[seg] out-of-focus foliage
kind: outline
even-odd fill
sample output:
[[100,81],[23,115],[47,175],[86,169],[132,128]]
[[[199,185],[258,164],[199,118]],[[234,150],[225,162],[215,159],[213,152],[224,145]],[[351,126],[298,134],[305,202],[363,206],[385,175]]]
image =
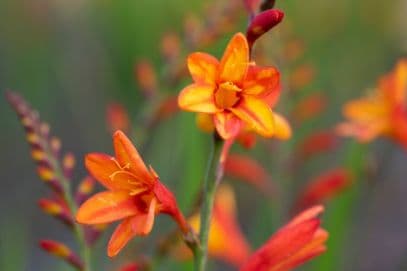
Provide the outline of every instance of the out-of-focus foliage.
[[[337,1],[307,0],[276,1],[276,6],[286,13],[280,29],[259,39],[258,52],[265,50],[282,74],[285,87],[277,111],[291,115],[294,127],[293,138],[286,143],[262,142],[249,151],[269,171],[272,180],[282,186],[278,198],[260,194],[254,189],[247,189],[247,183],[233,183],[239,195],[237,206],[244,231],[253,247],[258,247],[289,218],[282,216],[294,207],[290,205],[298,194],[295,187],[303,187],[310,178],[332,166],[345,165],[351,172],[356,184],[327,205],[323,221],[330,234],[327,253],[303,269],[316,270],[395,270],[402,265],[402,256],[407,253],[407,240],[399,240],[397,236],[407,225],[407,213],[399,208],[405,203],[392,192],[407,189],[407,184],[397,181],[405,179],[406,154],[383,140],[373,144],[369,155],[366,146],[357,145],[349,140],[341,141],[342,147],[327,153],[319,153],[306,161],[288,160],[287,153],[295,153],[305,138],[334,125],[342,119],[340,114],[341,106],[345,101],[361,96],[366,89],[375,86],[377,78],[391,70],[398,58],[407,54],[407,1],[351,0]],[[40,110],[42,118],[51,124],[54,132],[60,136],[65,146],[79,157],[90,151],[112,152],[110,133],[105,120],[105,108],[113,101],[118,101],[128,109],[134,132],[135,145],[146,144],[143,157],[154,166],[177,197],[181,209],[186,213],[194,202],[200,180],[195,176],[203,176],[208,150],[209,137],[196,128],[193,114],[179,113],[154,129],[145,144],[146,135],[139,133],[137,124],[142,122],[146,98],[135,80],[135,65],[139,60],[148,59],[158,75],[166,74],[168,67],[160,64],[161,36],[170,31],[180,33],[184,27],[184,19],[192,14],[201,20],[206,20],[203,10],[211,1],[174,1],[50,0],[1,0],[0,6],[0,94],[8,88],[19,91],[36,108]],[[35,167],[28,156],[29,148],[23,139],[23,132],[1,94],[0,103],[0,116],[1,132],[0,179],[2,183],[0,232],[0,270],[65,270],[66,266],[58,267],[34,246],[40,238],[47,236],[71,243],[69,235],[61,230],[54,220],[43,216],[34,203],[43,195],[45,190],[34,175]],[[304,108],[298,109],[297,105],[315,94],[321,94],[326,103],[316,115],[304,120]],[[241,20],[226,36],[205,50],[219,57],[233,33],[245,29],[247,21]],[[189,83],[188,78],[173,86],[158,81],[158,91],[167,95],[175,94]],[[147,241],[155,238],[154,233],[152,239],[141,240],[134,251],[152,251]],[[85,174],[80,157],[74,178],[78,180]],[[380,251],[373,249],[370,236],[375,236],[376,245],[388,241],[387,245]],[[97,265],[115,267],[119,261],[111,263],[103,258]],[[168,219],[159,218],[157,227],[168,227]],[[104,255],[105,246],[96,248],[95,257]],[[175,263],[169,261],[167,267],[175,271]],[[280,170],[292,166],[294,170],[284,171]],[[385,221],[397,221],[396,226]],[[235,146],[238,153],[243,149],[239,146]]]

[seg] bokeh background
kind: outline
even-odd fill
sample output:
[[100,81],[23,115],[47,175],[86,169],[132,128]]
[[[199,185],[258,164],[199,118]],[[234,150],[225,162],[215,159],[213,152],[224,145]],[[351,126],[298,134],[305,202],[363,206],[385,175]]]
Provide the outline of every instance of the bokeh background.
[[[74,246],[74,242],[63,226],[41,212],[35,203],[48,192],[36,175],[22,128],[3,95],[6,89],[18,91],[41,113],[41,117],[51,125],[53,133],[62,139],[64,150],[74,151],[78,161],[75,177],[77,181],[86,174],[82,164],[83,154],[93,151],[112,152],[111,140],[105,119],[106,105],[113,100],[125,105],[134,121],[133,126],[137,131],[137,120],[145,99],[139,89],[134,77],[134,64],[142,58],[151,60],[159,74],[164,72],[159,55],[161,36],[168,31],[182,32],[184,18],[191,13],[205,21],[204,6],[216,1],[102,0],[0,0],[0,151],[0,196],[0,270],[71,270],[64,263],[60,264],[36,247],[40,238],[54,238]],[[294,129],[294,139],[278,145],[277,149],[262,148],[261,141],[251,153],[288,189],[330,167],[346,166],[358,172],[363,171],[352,187],[328,204],[324,217],[324,225],[331,234],[327,253],[305,266],[303,270],[407,270],[407,213],[405,193],[407,189],[407,153],[392,143],[382,140],[364,147],[349,139],[341,141],[341,149],[304,164],[299,171],[290,172],[290,180],[284,180],[280,158],[296,147],[295,143],[301,135],[310,131],[335,126],[341,119],[341,105],[349,99],[360,96],[365,90],[374,86],[378,77],[391,69],[398,58],[407,55],[407,1],[352,0],[334,1],[312,0],[307,1],[287,0],[276,3],[287,15],[281,26],[304,43],[305,51],[302,61],[311,63],[315,71],[315,79],[303,92],[322,91],[328,97],[329,103],[321,116]],[[149,135],[150,143],[143,154],[175,192],[185,213],[194,200],[205,167],[210,137],[196,129],[193,114],[182,112],[161,124]],[[234,183],[238,194],[239,220],[253,247],[258,247],[287,219],[282,210],[288,209],[290,191],[281,197],[279,212],[273,213],[268,200],[245,184]],[[133,255],[131,248],[122,256],[112,262],[104,255],[106,237],[96,245],[97,270],[114,270],[118,262]],[[219,56],[233,32],[244,31],[247,20],[243,10],[240,20],[231,31],[207,50]],[[274,44],[270,48],[284,48],[284,34],[277,28],[268,41]],[[160,85],[162,93],[175,94],[188,83],[187,79],[176,86]],[[171,224],[168,218],[161,217],[153,230],[156,235],[161,228]],[[278,60],[276,55],[275,63],[288,78],[290,69]],[[159,270],[180,270],[171,262]],[[283,100],[289,105],[293,103],[284,91]],[[284,113],[288,111],[282,102],[278,110]],[[191,271],[191,265],[185,263],[182,268]],[[133,140],[138,145],[137,133]]]

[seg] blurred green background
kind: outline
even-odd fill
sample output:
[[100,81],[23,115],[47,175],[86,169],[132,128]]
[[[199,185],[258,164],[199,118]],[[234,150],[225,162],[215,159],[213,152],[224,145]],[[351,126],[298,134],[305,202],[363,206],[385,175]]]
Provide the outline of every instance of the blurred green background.
[[[181,32],[184,18],[190,12],[205,20],[202,9],[208,1],[108,0],[0,0],[0,112],[1,130],[0,150],[1,209],[0,230],[0,270],[71,270],[37,249],[37,241],[42,238],[52,238],[75,245],[70,236],[59,223],[41,213],[35,202],[48,192],[36,176],[22,128],[5,100],[3,93],[7,88],[21,93],[51,126],[53,133],[62,139],[64,149],[76,153],[78,164],[75,175],[77,180],[86,174],[81,162],[84,154],[93,151],[112,152],[111,139],[105,123],[105,107],[111,101],[119,101],[127,107],[133,119],[140,113],[144,100],[134,79],[134,64],[141,58],[151,59],[157,71],[161,71],[159,52],[161,35],[167,31]],[[306,91],[323,90],[330,101],[325,113],[317,119],[294,130],[294,140],[279,144],[279,153],[291,152],[302,132],[331,127],[342,119],[340,112],[341,105],[348,99],[360,96],[368,88],[374,86],[378,77],[392,69],[398,57],[407,56],[407,4],[405,0],[383,1],[376,0],[310,1],[287,0],[277,2],[277,7],[284,11],[292,33],[306,44],[304,59],[315,67],[317,77]],[[407,189],[405,180],[407,155],[398,147],[382,140],[367,147],[344,140],[341,150],[305,164],[301,171],[292,173],[290,183],[303,182],[327,168],[346,164],[359,178],[353,187],[328,205],[324,218],[324,225],[332,235],[327,245],[330,251],[303,268],[309,270],[405,270],[407,250],[407,211],[404,193]],[[175,192],[185,213],[194,199],[205,167],[210,137],[196,130],[193,114],[183,112],[159,126],[152,136],[150,147],[143,154]],[[272,214],[268,199],[260,198],[254,189],[247,191],[245,184],[237,184],[239,219],[254,248],[260,246],[284,220],[284,215]],[[285,176],[279,172],[280,157],[258,145],[251,153],[269,169],[272,175]],[[132,252],[110,263],[104,253],[106,240],[102,240],[96,248],[99,270],[113,270],[113,266]],[[219,56],[232,32],[209,50]],[[360,174],[365,161],[375,164],[374,175]],[[162,87],[163,92],[175,94],[190,81],[186,80],[176,87]],[[245,31],[244,12],[234,31]],[[170,225],[168,218],[160,218],[154,232],[158,233],[160,225]],[[270,40],[283,47],[282,35],[277,34]],[[167,265],[163,270],[178,270],[174,265]],[[288,112],[281,103],[279,112]],[[136,135],[133,142],[140,143]],[[281,65],[283,73],[288,68]]]

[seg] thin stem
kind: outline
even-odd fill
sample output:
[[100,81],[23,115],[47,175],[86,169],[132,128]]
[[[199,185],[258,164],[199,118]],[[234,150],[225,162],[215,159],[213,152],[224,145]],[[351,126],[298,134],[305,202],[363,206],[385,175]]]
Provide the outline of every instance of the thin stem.
[[213,206],[215,196],[216,186],[221,180],[223,176],[223,170],[220,163],[220,158],[222,150],[223,142],[215,134],[214,138],[211,151],[208,160],[208,165],[203,185],[203,199],[201,211],[200,216],[200,230],[199,234],[200,244],[195,251],[195,271],[204,271],[206,266],[207,259],[208,245],[209,232]]
[[[75,221],[73,224],[75,234],[80,246],[82,258],[84,264],[83,271],[90,271],[92,270],[91,265],[91,252],[89,247],[86,242],[84,231],[83,227],[77,223]],[[72,214],[76,214],[77,210],[77,207],[74,201],[70,192],[70,184],[68,180],[64,180],[63,183],[64,197]]]
[[[71,189],[71,185],[69,180],[65,176],[62,172],[63,172],[60,165],[56,159],[51,155],[49,155],[52,166],[55,171],[56,176],[58,180],[60,180],[63,187],[63,196],[65,200],[72,215],[75,215],[77,211],[77,206],[72,196]],[[73,224],[73,229],[76,237],[78,241],[84,266],[83,267],[83,271],[92,271],[91,264],[91,251],[89,247],[86,242],[84,230],[82,226],[75,222]],[[46,150],[50,153],[52,151]]]

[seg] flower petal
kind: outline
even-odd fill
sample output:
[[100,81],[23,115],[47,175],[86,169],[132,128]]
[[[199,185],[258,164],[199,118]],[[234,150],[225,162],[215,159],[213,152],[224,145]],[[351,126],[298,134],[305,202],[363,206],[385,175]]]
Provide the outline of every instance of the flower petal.
[[225,165],[225,174],[246,182],[255,186],[263,192],[271,192],[271,188],[274,186],[271,182],[271,178],[268,173],[261,164],[249,156],[233,154],[228,156]]
[[403,59],[398,62],[394,72],[395,81],[394,94],[394,100],[398,103],[405,104],[407,101],[407,59]]
[[96,179],[103,185],[110,190],[130,190],[134,195],[134,191],[145,190],[148,188],[144,185],[149,182],[147,182],[139,176],[134,174],[129,171],[124,170],[120,168],[118,162],[112,157],[104,154],[96,153],[92,153],[85,156],[85,165],[88,170],[95,179]]
[[335,130],[338,135],[345,136],[355,137],[359,142],[366,143],[371,141],[380,135],[386,134],[391,129],[388,122],[384,120],[377,120],[379,121],[364,122],[360,122],[356,121],[352,122],[345,122],[341,123],[336,126]]
[[214,102],[214,87],[210,85],[198,84],[193,84],[184,88],[181,92],[178,97],[178,104],[181,109],[189,111],[205,113],[214,113],[219,111]]
[[318,229],[314,235],[313,239],[306,245],[292,256],[281,262],[277,265],[270,270],[272,271],[284,271],[293,269],[319,255],[326,251],[325,242],[328,238],[328,233],[322,229]]
[[110,177],[116,171],[121,170],[118,164],[113,157],[105,154],[99,153],[91,153],[85,156],[85,165],[87,169],[94,178],[99,181],[102,185],[111,190],[115,190],[115,186]]
[[138,235],[146,235],[151,232],[152,227],[153,227],[155,217],[157,202],[157,200],[154,196],[151,201],[149,206],[148,213],[140,215],[137,216],[132,222],[133,231]]
[[283,227],[268,240],[261,248],[256,251],[242,267],[239,271],[281,271],[286,270],[278,268],[281,263],[286,264],[304,247],[311,241],[320,224],[319,219],[311,219],[289,227]]
[[133,229],[132,226],[133,220],[135,220],[137,216],[133,216],[123,220],[123,222],[118,225],[112,235],[110,239],[108,244],[107,251],[109,257],[113,257],[117,255],[121,250],[136,234]]
[[117,159],[120,165],[124,168],[128,168],[129,171],[139,178],[147,182],[151,181],[152,177],[143,161],[135,147],[129,139],[124,133],[119,130],[114,133],[113,137],[113,141],[115,153]]
[[280,90],[279,86],[280,82],[280,75],[277,69],[273,67],[262,67],[254,65],[250,65],[245,79],[243,85],[243,93],[250,95],[256,95],[254,96],[263,95],[265,96],[270,94],[271,92]]
[[128,191],[107,191],[98,193],[93,196],[80,206],[76,216],[76,220],[80,223],[87,224],[98,224],[107,223],[135,215],[140,213],[140,210],[137,205],[134,197],[129,195]]
[[324,211],[324,207],[321,205],[316,205],[314,206],[309,208],[303,211],[292,219],[290,221],[287,225],[286,227],[291,227],[295,225],[311,219],[315,218],[319,215]]
[[212,116],[210,115],[212,114],[202,113],[198,113],[196,116],[196,123],[198,127],[199,128],[203,131],[209,133],[213,132],[215,128]]
[[343,110],[343,114],[348,118],[355,121],[368,122],[382,119],[388,117],[388,109],[386,104],[382,100],[378,99],[369,99],[361,98],[363,99],[354,100],[349,102],[344,105]]
[[275,128],[273,114],[269,106],[261,100],[250,96],[243,96],[239,103],[236,107],[230,108],[231,111],[250,126],[254,130],[261,135],[265,137],[270,137],[274,135]]
[[273,114],[275,126],[275,131],[274,136],[279,139],[284,140],[288,140],[292,135],[292,131],[289,123],[285,117],[279,114],[274,112]]
[[233,37],[228,44],[220,63],[219,72],[219,82],[231,82],[239,85],[245,77],[247,72],[249,61],[249,49],[247,41],[245,36],[241,33],[236,33]]
[[280,82],[275,90],[271,91],[264,97],[261,98],[271,107],[269,108],[273,108],[278,101],[280,97],[282,87]]
[[108,256],[112,257],[116,256],[125,245],[134,237],[138,235],[144,235],[148,234],[151,230],[154,222],[156,205],[157,202],[155,198],[153,198],[150,204],[149,208],[148,213],[145,213],[137,215],[124,219],[122,223],[117,227],[112,236],[109,242],[108,247]]
[[222,138],[226,140],[235,137],[239,132],[241,128],[241,120],[238,118],[233,114],[225,112],[221,112],[214,115],[214,121],[216,129],[218,133]]
[[191,75],[195,83],[211,85],[215,85],[216,81],[216,78],[218,70],[219,62],[216,58],[208,54],[204,53],[196,52],[198,53],[193,53],[188,56],[188,68]]

